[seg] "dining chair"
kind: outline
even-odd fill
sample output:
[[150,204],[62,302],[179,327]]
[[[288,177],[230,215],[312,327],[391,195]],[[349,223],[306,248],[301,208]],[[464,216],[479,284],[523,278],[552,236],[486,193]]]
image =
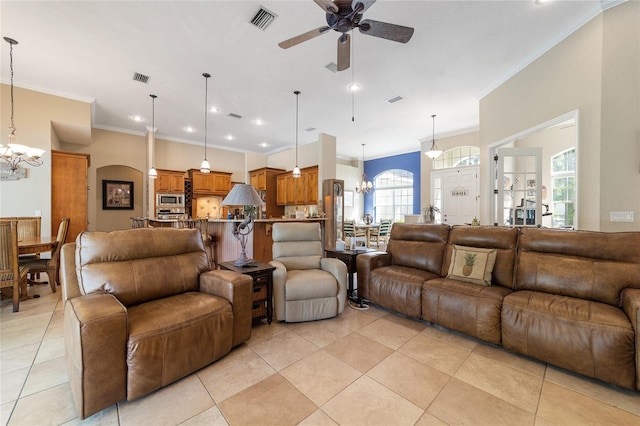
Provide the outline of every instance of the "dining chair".
[[378,227],[370,230],[369,240],[370,244],[374,244],[379,247],[381,242],[387,245],[390,234],[392,224],[392,220],[388,219],[383,219]]
[[131,217],[131,228],[133,229],[140,228],[144,228],[148,227],[148,219],[143,217]]
[[344,221],[343,224],[343,238],[360,237],[366,237],[366,230],[364,229],[357,229],[354,221]]
[[[41,237],[41,216],[29,216],[27,217],[1,217],[0,220],[18,220],[17,232],[18,240],[23,240],[24,238],[37,237]],[[39,258],[39,254],[28,254],[24,255],[19,255],[20,259],[31,258]]]
[[27,277],[28,269],[19,265],[18,256],[18,220],[0,220],[0,289],[8,288],[12,288],[13,312],[18,312],[21,294],[26,296],[27,292]]
[[20,266],[28,268],[28,272],[32,280],[41,273],[47,273],[51,289],[54,294],[57,290],[60,260],[60,253],[61,249],[64,244],[68,231],[70,220],[70,218],[63,218],[59,224],[57,236],[51,251],[51,259],[34,259],[20,260]]

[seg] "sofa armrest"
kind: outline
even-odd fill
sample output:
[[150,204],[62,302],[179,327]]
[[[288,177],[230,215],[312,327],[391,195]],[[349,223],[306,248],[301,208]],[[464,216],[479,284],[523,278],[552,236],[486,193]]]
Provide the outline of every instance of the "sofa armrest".
[[345,263],[338,259],[334,258],[321,258],[321,269],[330,273],[334,276],[338,284],[338,313],[342,313],[346,304],[347,294],[347,268]]
[[273,272],[273,303],[276,320],[281,321],[285,320],[285,286],[287,270],[283,263],[273,260],[268,263],[276,268]]
[[64,313],[64,327],[65,355],[70,384],[74,401],[79,417],[83,419],[126,398],[127,380],[126,352],[128,333],[126,308],[112,295],[105,293],[94,293],[85,296],[75,297],[66,301]]
[[628,288],[628,289],[623,290],[621,298],[622,300],[622,309],[628,317],[631,323],[635,333],[635,344],[636,378],[636,389],[640,391],[640,289],[632,289]]
[[225,298],[230,301],[234,318],[233,341],[233,348],[251,337],[252,320],[252,295],[253,281],[250,276],[231,271],[221,270],[211,270],[201,274],[199,284],[200,291],[206,293]]
[[60,266],[60,281],[62,289],[62,300],[65,301],[82,295],[77,278],[76,272],[75,257],[76,243],[68,243],[63,245],[61,249]]
[[369,297],[369,289],[370,273],[373,269],[384,266],[388,266],[392,264],[392,257],[390,254],[382,252],[375,252],[371,253],[365,253],[359,254],[356,258],[357,280],[357,290],[358,296],[368,300]]

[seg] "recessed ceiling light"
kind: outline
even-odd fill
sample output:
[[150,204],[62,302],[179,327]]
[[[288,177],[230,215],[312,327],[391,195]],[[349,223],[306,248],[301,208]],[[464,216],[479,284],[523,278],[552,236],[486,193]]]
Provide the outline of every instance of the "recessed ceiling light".
[[535,3],[538,4],[542,4],[547,3],[553,1],[551,0],[535,0]]
[[265,148],[269,147],[269,144],[265,142],[261,142],[259,145],[260,147]]
[[195,129],[192,127],[188,126],[184,128],[185,131],[191,133],[195,132]]
[[254,119],[253,123],[258,126],[260,126],[264,124],[264,121],[261,119],[259,118],[255,120]]
[[230,134],[229,134],[225,136],[225,139],[230,141],[234,139],[234,136]]
[[135,116],[130,116],[130,119],[134,120],[132,121],[140,122],[144,121],[144,118],[140,117],[141,116],[133,115]]
[[215,113],[219,112],[219,109],[217,107],[213,106],[212,105],[209,109],[210,112]]
[[348,86],[348,88],[349,90],[354,92],[360,89],[362,87],[357,83],[353,83]]

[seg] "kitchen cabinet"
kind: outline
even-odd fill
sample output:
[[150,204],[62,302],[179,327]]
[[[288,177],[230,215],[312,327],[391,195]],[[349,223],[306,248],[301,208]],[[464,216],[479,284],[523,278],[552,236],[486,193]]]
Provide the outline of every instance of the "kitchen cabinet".
[[260,169],[249,171],[250,183],[261,195],[266,205],[261,209],[266,218],[278,218],[282,216],[284,212],[284,207],[277,202],[277,176],[284,172],[285,170],[265,167]]
[[199,195],[213,195],[226,196],[229,192],[231,188],[231,173],[221,172],[215,172],[213,171],[207,174],[203,173],[195,169],[189,169],[189,175],[192,181],[193,193]]
[[277,176],[277,204],[282,206],[289,205],[310,205],[318,203],[318,167],[315,166],[302,169],[300,178],[293,178],[291,171]]
[[157,193],[177,193],[181,194],[185,192],[184,185],[184,172],[180,171],[166,170],[158,169],[156,181],[154,185],[155,191]]

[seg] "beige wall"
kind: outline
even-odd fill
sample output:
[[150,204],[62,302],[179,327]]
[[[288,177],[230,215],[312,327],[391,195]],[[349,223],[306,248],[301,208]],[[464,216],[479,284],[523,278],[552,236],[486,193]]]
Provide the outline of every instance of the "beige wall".
[[[639,3],[627,2],[599,15],[480,101],[480,126],[481,164],[489,164],[488,147],[498,141],[574,110],[579,110],[578,131],[579,228],[584,229],[609,231],[618,230],[640,230],[640,197],[637,190],[630,194],[629,188],[640,188],[640,178],[638,159],[639,105],[640,94],[638,88],[640,38],[638,34]],[[608,211],[635,210],[636,219],[635,223],[610,223]],[[485,172],[481,176],[481,194],[489,194],[489,176]],[[489,216],[489,204],[486,198],[481,205],[481,217]]]
[[[27,166],[27,178],[14,181],[0,181],[0,216],[33,216],[38,209],[42,215],[42,236],[56,235],[57,227],[52,232],[51,214],[51,148],[57,148],[60,139],[53,133],[52,122],[62,122],[77,126],[83,126],[90,130],[90,104],[30,90],[14,87],[14,118],[18,143],[46,150],[43,156],[44,165],[37,167]],[[0,144],[6,144],[8,135],[7,129],[10,125],[10,86],[0,83],[0,129]]]

